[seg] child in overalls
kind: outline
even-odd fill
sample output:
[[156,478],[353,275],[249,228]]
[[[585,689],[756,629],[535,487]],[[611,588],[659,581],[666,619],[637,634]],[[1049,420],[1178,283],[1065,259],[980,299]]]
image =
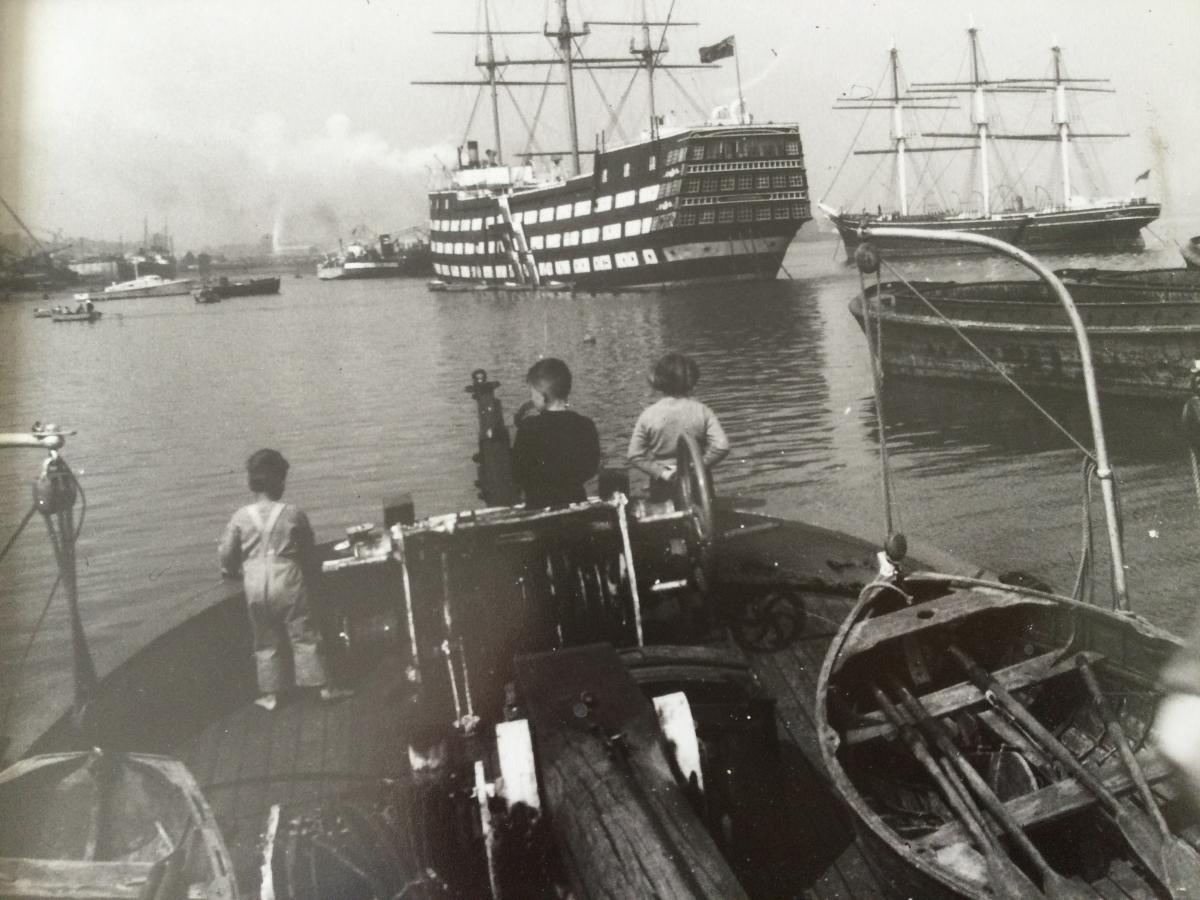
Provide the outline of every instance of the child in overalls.
[[289,465],[277,450],[265,449],[256,452],[247,460],[248,486],[256,496],[253,502],[235,511],[221,539],[219,551],[222,573],[228,577],[242,576],[252,632],[259,696],[255,702],[266,710],[275,709],[278,695],[288,687],[284,643],[290,644],[295,685],[304,688],[319,689],[322,700],[337,700],[351,693],[329,687],[320,633],[311,613],[309,585],[317,566],[313,533],[306,514],[294,505],[281,502]]

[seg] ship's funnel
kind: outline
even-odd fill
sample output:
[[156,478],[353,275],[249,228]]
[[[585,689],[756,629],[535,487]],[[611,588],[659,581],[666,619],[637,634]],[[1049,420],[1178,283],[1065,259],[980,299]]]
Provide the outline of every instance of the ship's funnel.
[[479,166],[479,156],[478,143],[475,141],[468,141],[467,145],[468,165],[473,168]]

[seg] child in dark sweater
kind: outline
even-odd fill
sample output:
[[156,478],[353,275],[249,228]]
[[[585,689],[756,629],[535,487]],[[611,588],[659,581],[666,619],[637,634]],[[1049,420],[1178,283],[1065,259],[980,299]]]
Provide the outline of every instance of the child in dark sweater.
[[524,417],[519,423],[512,454],[514,479],[524,492],[528,509],[567,504],[586,500],[585,482],[598,472],[600,456],[598,433],[592,420],[569,409],[567,401],[572,385],[571,371],[561,359],[545,358],[533,364],[526,376],[536,414]]

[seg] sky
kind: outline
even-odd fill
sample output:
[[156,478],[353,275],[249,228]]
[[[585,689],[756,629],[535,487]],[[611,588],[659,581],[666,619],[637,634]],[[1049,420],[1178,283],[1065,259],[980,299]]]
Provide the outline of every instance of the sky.
[[[493,147],[490,108],[483,102],[471,117],[475,88],[417,86],[413,80],[473,79],[477,37],[431,34],[438,29],[476,29],[482,21],[481,0],[0,0],[0,193],[41,239],[54,234],[138,241],[144,226],[169,229],[179,253],[274,236],[280,244],[330,244],[357,227],[394,232],[427,222],[425,194],[467,136]],[[1164,223],[1200,210],[1200,102],[1200,0],[674,0],[645,0],[651,18],[701,23],[670,30],[668,63],[695,63],[697,47],[736,34],[743,95],[756,121],[798,121],[814,200],[856,204],[864,185],[884,180],[882,173],[842,164],[861,124],[861,113],[833,112],[834,97],[876,88],[894,40],[909,81],[962,78],[967,27],[978,26],[988,73],[994,77],[1046,74],[1053,42],[1062,43],[1070,75],[1110,78],[1116,94],[1079,94],[1089,130],[1130,132],[1129,139],[1098,144],[1097,168],[1108,177],[1091,191],[1127,197],[1137,174],[1151,170],[1139,188],[1164,202]],[[581,146],[592,149],[603,131],[608,143],[637,138],[649,114],[645,83],[628,86],[629,73],[606,73],[600,95],[588,73],[577,73]],[[501,97],[502,143],[506,156],[527,146],[525,122],[538,116],[540,150],[567,147],[562,89],[512,88]],[[733,59],[716,71],[674,70],[659,79],[658,111],[682,125],[737,97]],[[537,31],[557,14],[549,0],[490,0],[493,27]],[[571,0],[573,21],[637,18],[642,0]],[[627,54],[632,28],[596,26],[582,44],[586,54],[612,56]],[[546,56],[549,44],[539,35],[500,37],[498,51],[514,59]],[[881,147],[888,141],[886,116],[864,125],[861,144]],[[1005,120],[1012,130],[1046,126],[1046,113]],[[544,79],[545,69],[509,67],[507,78]],[[0,209],[0,234],[17,228]],[[620,107],[620,131],[607,110]]]

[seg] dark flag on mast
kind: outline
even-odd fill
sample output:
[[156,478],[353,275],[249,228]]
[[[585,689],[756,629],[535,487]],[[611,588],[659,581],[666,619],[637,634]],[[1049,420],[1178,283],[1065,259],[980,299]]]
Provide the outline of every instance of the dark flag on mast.
[[1140,181],[1148,179],[1151,173],[1151,169],[1148,169],[1142,173],[1135,178],[1134,181],[1135,184]]
[[734,55],[735,51],[735,36],[731,35],[712,45],[700,47],[699,50],[700,63],[710,63],[720,59],[726,58]]

